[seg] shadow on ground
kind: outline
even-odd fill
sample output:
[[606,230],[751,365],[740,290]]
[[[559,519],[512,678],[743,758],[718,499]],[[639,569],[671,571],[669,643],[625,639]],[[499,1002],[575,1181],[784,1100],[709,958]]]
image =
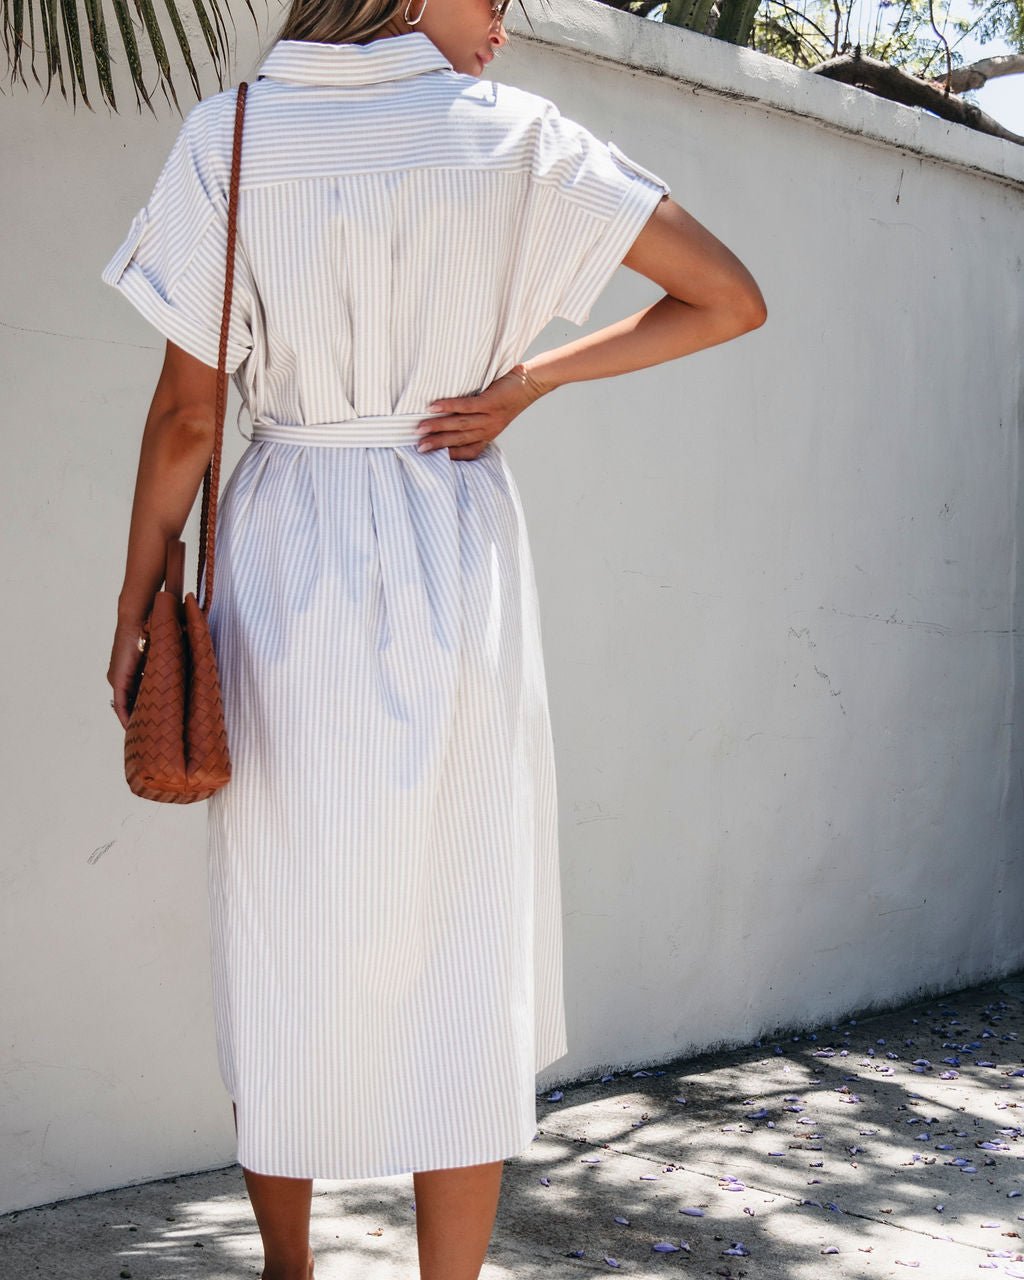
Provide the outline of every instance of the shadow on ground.
[[[538,1133],[527,1152],[506,1162],[497,1222],[481,1280],[529,1280],[600,1272],[650,1276],[722,1277],[726,1280],[807,1280],[920,1277],[930,1280],[967,1280],[983,1274],[1024,1279],[1024,974],[808,1032],[573,1084],[538,1098]],[[0,1276],[5,1280],[193,1280],[257,1280],[263,1253],[238,1165],[11,1213],[0,1220]],[[317,1280],[416,1280],[418,1273],[412,1176],[354,1182],[314,1182],[312,1233]]]

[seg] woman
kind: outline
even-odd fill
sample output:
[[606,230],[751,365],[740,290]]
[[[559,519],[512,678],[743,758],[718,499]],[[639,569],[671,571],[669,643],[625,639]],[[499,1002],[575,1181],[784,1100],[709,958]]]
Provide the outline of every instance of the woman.
[[[211,623],[234,773],[208,804],[212,979],[220,1071],[234,1105],[239,1157],[264,1244],[264,1280],[312,1276],[309,1219],[312,1180],[413,1173],[420,1269],[423,1280],[470,1280],[478,1275],[496,1216],[503,1159],[523,1151],[535,1134],[535,1073],[566,1052],[553,754],[533,568],[518,490],[496,437],[531,404],[563,384],[648,367],[733,338],[764,323],[766,306],[751,275],[729,250],[669,197],[667,184],[532,93],[478,77],[507,39],[500,0],[295,0],[246,98],[228,369],[253,420],[253,436],[219,498]],[[103,274],[168,340],[146,425],[108,676],[119,721],[127,724],[140,626],[161,583],[165,540],[183,529],[211,453],[235,90],[224,91],[192,107],[152,192]],[[554,315],[581,324],[620,261],[666,290],[654,305],[584,338],[522,362],[527,345]]]

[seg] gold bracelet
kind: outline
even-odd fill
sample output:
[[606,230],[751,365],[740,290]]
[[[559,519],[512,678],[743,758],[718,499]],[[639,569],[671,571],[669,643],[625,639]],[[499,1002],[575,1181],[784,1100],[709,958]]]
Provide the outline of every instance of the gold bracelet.
[[515,365],[510,371],[520,378],[522,384],[528,391],[532,391],[534,400],[547,393],[549,389],[539,382],[521,361]]

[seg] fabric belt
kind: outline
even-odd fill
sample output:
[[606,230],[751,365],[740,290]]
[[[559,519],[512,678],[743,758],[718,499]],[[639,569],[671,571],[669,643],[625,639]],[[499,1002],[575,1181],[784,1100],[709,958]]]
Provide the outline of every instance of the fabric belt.
[[446,416],[442,413],[422,413],[364,416],[342,421],[307,424],[282,424],[267,422],[258,418],[252,422],[252,439],[328,447],[390,447],[415,444],[422,438],[416,429],[419,423],[430,418]]

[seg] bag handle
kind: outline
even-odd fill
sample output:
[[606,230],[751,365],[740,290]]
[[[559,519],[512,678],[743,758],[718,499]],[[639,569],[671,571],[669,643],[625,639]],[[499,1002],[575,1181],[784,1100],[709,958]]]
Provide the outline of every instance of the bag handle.
[[208,564],[205,593],[200,608],[206,613],[212,598],[214,578],[214,552],[217,500],[226,399],[226,358],[233,286],[238,194],[242,136],[246,95],[248,87],[247,81],[238,84],[228,206],[227,249],[224,302],[220,337],[215,412],[216,431],[213,452],[204,476],[196,593],[198,598],[201,589],[204,566]]

